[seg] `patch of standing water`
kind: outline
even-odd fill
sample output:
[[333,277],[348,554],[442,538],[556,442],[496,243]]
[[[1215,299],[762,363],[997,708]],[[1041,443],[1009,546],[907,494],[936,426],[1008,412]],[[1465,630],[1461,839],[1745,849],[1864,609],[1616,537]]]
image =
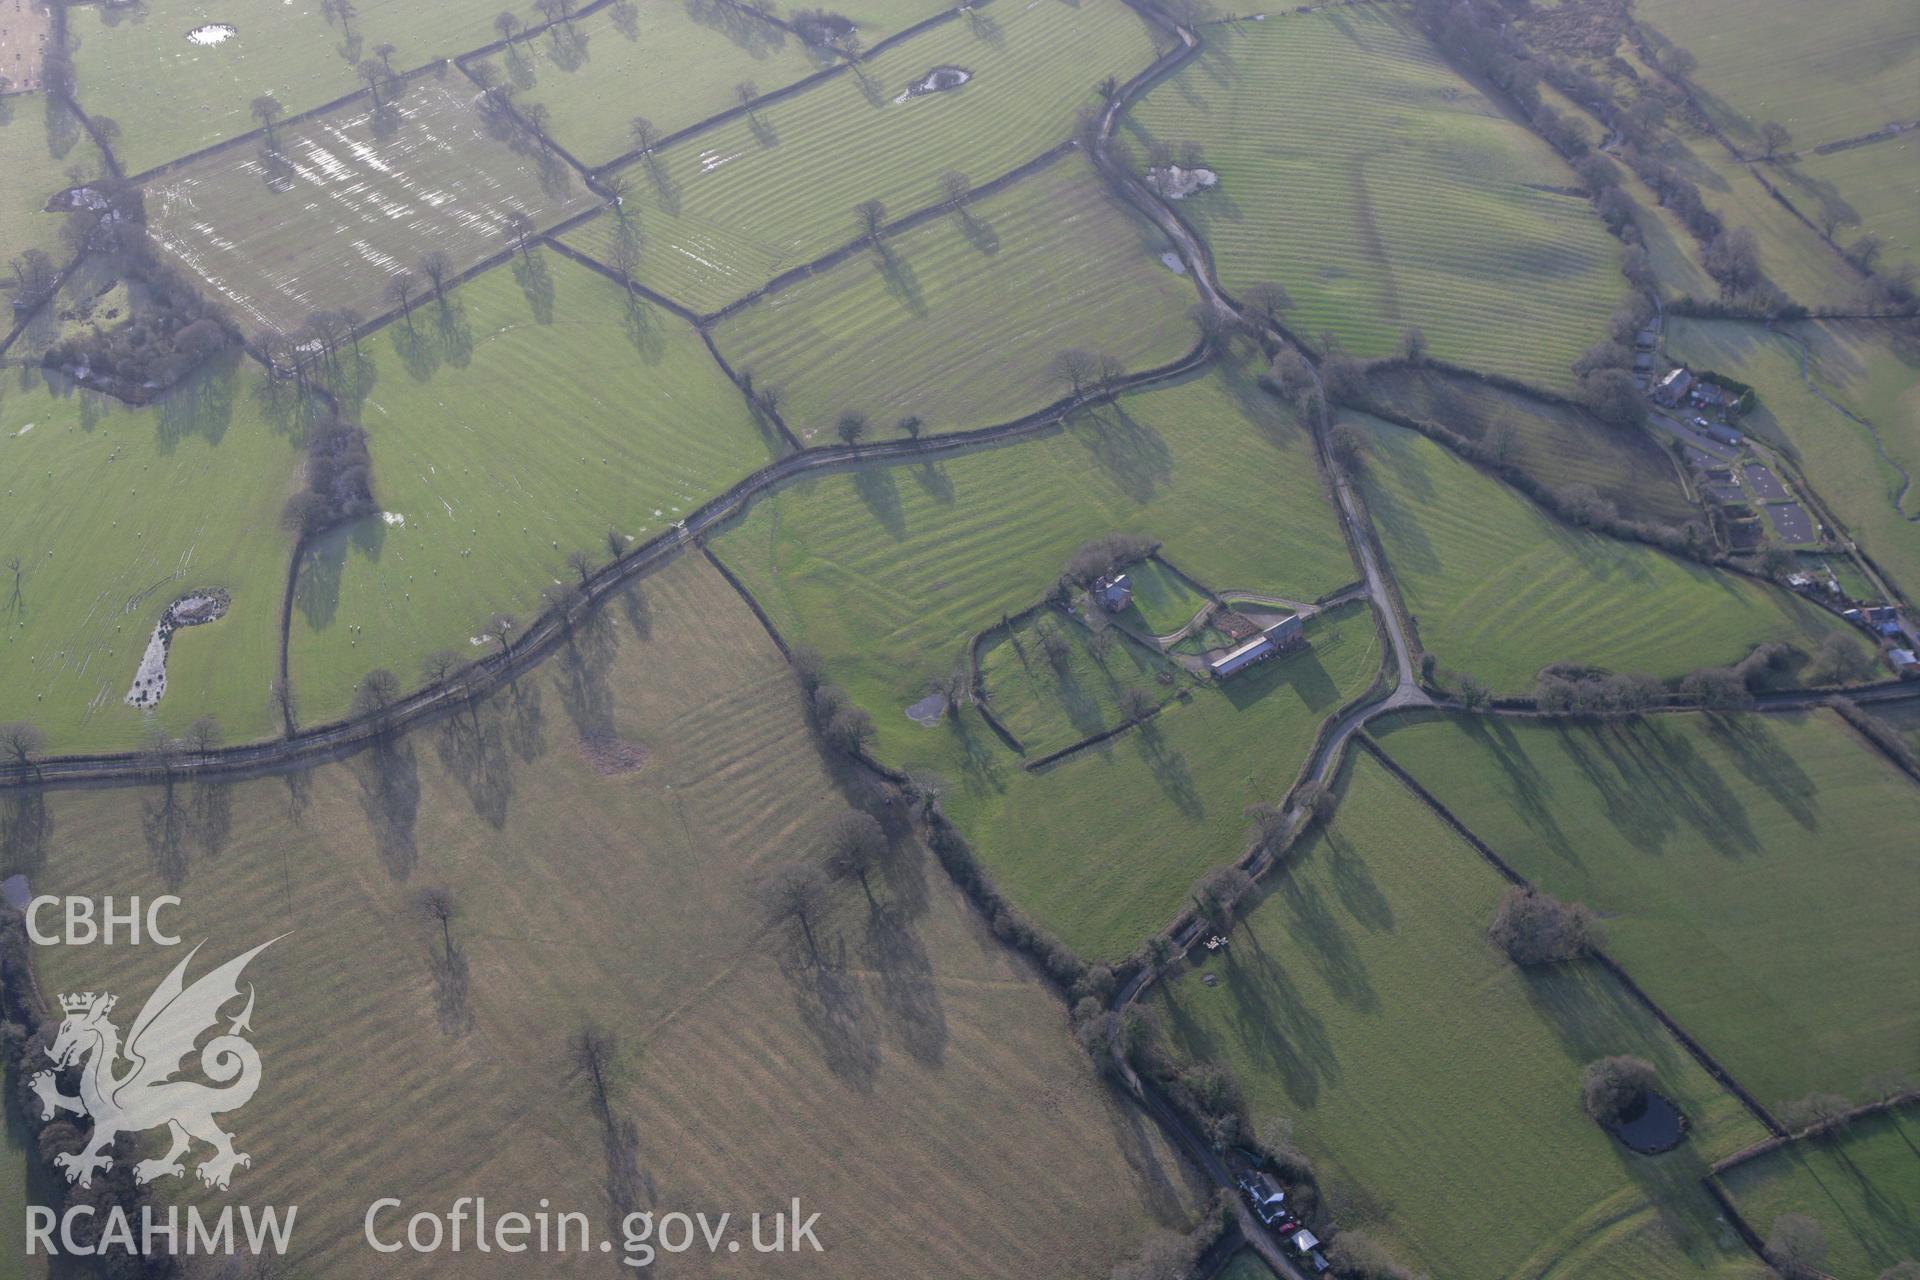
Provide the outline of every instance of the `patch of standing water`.
[[1631,1149],[1642,1154],[1657,1154],[1673,1149],[1683,1140],[1687,1127],[1685,1118],[1673,1102],[1657,1092],[1649,1091],[1643,1095],[1639,1109],[1611,1127],[1613,1135]]
[[189,43],[197,46],[208,47],[219,45],[237,36],[237,30],[232,24],[222,23],[212,23],[197,27],[187,33],[186,38]]
[[210,623],[225,615],[230,601],[227,592],[218,588],[190,592],[168,606],[151,634],[133,683],[124,699],[127,705],[143,708],[153,707],[164,695],[166,690],[166,659],[174,631],[180,627]]
[[895,105],[902,104],[915,97],[956,89],[973,79],[973,73],[967,69],[950,65],[941,65],[934,68],[893,100]]
[[1177,253],[1169,251],[1161,254],[1160,259],[1163,265],[1176,274],[1185,275],[1185,266]]
[[947,701],[943,694],[935,692],[908,707],[905,712],[908,718],[925,727],[937,726],[947,709]]

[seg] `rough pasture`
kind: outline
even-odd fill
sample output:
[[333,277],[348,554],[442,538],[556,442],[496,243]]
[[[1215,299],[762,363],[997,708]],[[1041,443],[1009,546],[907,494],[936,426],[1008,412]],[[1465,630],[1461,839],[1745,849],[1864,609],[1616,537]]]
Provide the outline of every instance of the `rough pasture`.
[[501,140],[475,108],[476,89],[456,71],[415,78],[400,97],[378,113],[363,98],[334,113],[280,128],[271,147],[263,138],[226,148],[152,179],[145,190],[149,229],[157,243],[231,307],[242,324],[258,333],[292,332],[317,310],[350,306],[368,318],[392,306],[384,290],[395,273],[411,270],[425,291],[419,260],[430,251],[444,251],[459,270],[512,246],[507,219],[522,211],[544,228],[593,205],[598,200],[559,158]]
[[1920,188],[1913,175],[1920,170],[1920,134],[1910,131],[1886,140],[1825,155],[1803,152],[1791,165],[1780,168],[1779,177],[1791,200],[1818,221],[1830,208],[1847,220],[1835,235],[1842,244],[1853,244],[1863,235],[1877,235],[1884,243],[1880,263],[1893,268],[1904,262],[1920,268]]
[[[43,212],[48,198],[68,185],[67,173],[70,168],[89,178],[99,174],[98,151],[70,112],[37,93],[10,95],[0,99],[0,171],[8,175],[0,188],[0,267],[28,249],[37,248],[59,263],[69,256],[61,245],[58,232],[65,215]],[[1,289],[10,295],[15,283],[9,269]],[[11,328],[11,312],[0,315],[0,323]]]

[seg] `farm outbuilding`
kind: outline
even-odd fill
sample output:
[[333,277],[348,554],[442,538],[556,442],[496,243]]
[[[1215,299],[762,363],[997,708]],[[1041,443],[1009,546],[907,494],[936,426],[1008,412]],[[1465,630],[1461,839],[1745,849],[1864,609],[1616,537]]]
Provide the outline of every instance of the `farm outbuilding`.
[[1259,635],[1209,662],[1209,670],[1215,679],[1226,679],[1274,655],[1305,644],[1302,619],[1297,615],[1291,615],[1268,627]]
[[1686,397],[1693,384],[1693,376],[1684,366],[1671,371],[1658,382],[1653,393],[1654,399],[1664,405],[1672,406],[1680,404]]

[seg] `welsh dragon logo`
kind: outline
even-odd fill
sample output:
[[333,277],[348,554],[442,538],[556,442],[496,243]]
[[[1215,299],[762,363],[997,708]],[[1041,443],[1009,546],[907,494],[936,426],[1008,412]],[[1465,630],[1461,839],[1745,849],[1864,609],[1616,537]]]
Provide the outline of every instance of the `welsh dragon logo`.
[[153,992],[132,1025],[123,1050],[119,1031],[108,1018],[118,1000],[112,994],[91,992],[60,997],[65,1017],[47,1054],[61,1070],[84,1061],[77,1098],[60,1093],[54,1071],[40,1071],[29,1083],[42,1104],[43,1122],[62,1110],[93,1119],[93,1128],[82,1151],[53,1158],[70,1182],[89,1187],[94,1173],[112,1167],[111,1149],[118,1135],[167,1127],[172,1145],[163,1158],[138,1161],[133,1172],[139,1184],[186,1172],[181,1161],[196,1140],[214,1149],[194,1170],[204,1184],[226,1190],[235,1168],[252,1164],[213,1117],[241,1109],[255,1094],[262,1074],[259,1053],[241,1033],[249,1031],[255,993],[248,983],[244,1008],[225,1031],[199,1049],[200,1070],[213,1085],[176,1078],[204,1032],[218,1025],[221,1009],[241,995],[239,978],[246,965],[276,938],[186,985],[185,972],[200,948],[196,946]]

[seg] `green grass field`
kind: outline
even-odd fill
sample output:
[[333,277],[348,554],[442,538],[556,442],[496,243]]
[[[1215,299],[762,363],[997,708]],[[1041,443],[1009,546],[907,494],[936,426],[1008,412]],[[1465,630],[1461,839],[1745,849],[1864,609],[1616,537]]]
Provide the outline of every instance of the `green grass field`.
[[[302,1275],[367,1271],[361,1216],[377,1193],[443,1206],[464,1193],[532,1211],[539,1196],[590,1213],[607,1236],[609,1162],[589,1100],[565,1067],[565,1039],[591,1018],[619,1037],[614,1114],[633,1125],[631,1183],[641,1204],[762,1209],[796,1196],[820,1211],[824,1255],[787,1258],[796,1275],[879,1278],[960,1270],[985,1277],[1106,1273],[1151,1225],[1185,1230],[1194,1207],[1182,1170],[1154,1132],[1101,1087],[1068,1034],[1058,999],[989,934],[932,861],[904,836],[873,885],[888,913],[875,918],[852,883],[839,883],[814,927],[827,963],[812,965],[799,938],[758,923],[753,890],[773,866],[814,851],[820,826],[849,803],[812,740],[788,669],[742,602],[702,560],[690,556],[640,581],[561,654],[496,697],[368,755],[287,778],[149,790],[63,792],[50,797],[56,836],[35,888],[49,892],[154,894],[177,882],[183,936],[210,939],[199,965],[285,933],[247,972],[259,992],[252,1027],[266,1068],[259,1097],[227,1121],[255,1162],[235,1177],[235,1194],[301,1207],[291,1267]],[[131,1006],[180,956],[159,947],[48,948],[40,977],[48,991],[112,988]],[[460,910],[451,927],[462,963],[449,970],[434,928],[412,913],[412,895],[423,884],[449,888]],[[525,1259],[467,1254],[461,1274],[525,1275]]]
[[[826,7],[832,12],[851,19],[856,24],[856,33],[865,47],[870,48],[879,41],[907,27],[955,7],[949,0],[851,0],[846,3],[837,3]],[[824,7],[803,3],[782,4],[778,10],[789,19],[802,10]]]
[[1209,602],[1207,597],[1190,585],[1164,563],[1155,558],[1138,563],[1127,570],[1132,590],[1132,601],[1129,610],[1120,615],[1122,621],[1129,621],[1148,636],[1166,635],[1186,626]]
[[1920,703],[1905,703],[1871,708],[1874,715],[1891,725],[1911,742],[1916,750],[1920,752]]
[[[1692,135],[1685,150],[1671,149],[1664,157],[1696,184],[1705,203],[1729,226],[1744,226],[1755,233],[1762,268],[1770,280],[1803,306],[1845,308],[1858,303],[1862,279],[1815,232],[1774,199],[1742,163],[1728,156],[1718,142],[1702,135]],[[1806,201],[1802,210],[1810,219],[1820,216],[1816,202]],[[1718,296],[1716,284],[1701,291],[1700,296],[1709,300]],[[1789,186],[1776,177],[1775,184],[1792,195]],[[1850,236],[1843,232],[1840,238],[1844,244]]]
[[1037,771],[1024,771],[972,713],[926,737],[911,764],[947,781],[941,802],[1002,891],[1089,960],[1108,961],[1126,957],[1185,906],[1190,888],[1204,873],[1236,860],[1247,848],[1246,806],[1284,799],[1321,723],[1366,689],[1379,670],[1379,653],[1370,612],[1357,603],[1307,623],[1308,650],[1267,660],[1220,687],[1202,687],[1140,728]]
[[982,675],[993,713],[1032,755],[1042,755],[1118,725],[1124,718],[1119,705],[1124,690],[1137,689],[1161,705],[1192,683],[1173,664],[1139,644],[1117,641],[1102,662],[1093,655],[1085,628],[1048,609],[1044,622],[1067,640],[1070,647],[1058,662],[1047,655],[1039,637],[1040,617],[1027,619],[982,645]]
[[1665,39],[1690,51],[1699,61],[1691,78],[1714,120],[1743,146],[1758,148],[1758,125],[1771,120],[1786,125],[1800,148],[1857,136],[1892,122],[1920,119],[1920,15],[1896,0],[1852,0],[1824,7],[1815,15],[1793,0],[1640,0],[1634,15]]
[[25,1144],[24,1126],[15,1120],[10,1105],[4,1117],[4,1130],[0,1132],[0,1200],[16,1208],[0,1218],[0,1280],[42,1280],[48,1275],[45,1255],[27,1256],[24,1216],[19,1207],[34,1202],[29,1187],[29,1160],[34,1158]]
[[[290,114],[308,110],[365,87],[353,68],[385,42],[395,46],[390,65],[399,73],[494,41],[492,19],[503,9],[513,9],[523,21],[537,21],[530,7],[496,0],[444,0],[429,6],[412,0],[359,0],[349,33],[327,19],[316,0],[240,0],[214,5],[202,0],[150,0],[137,6],[79,6],[70,17],[79,98],[91,117],[113,119],[121,131],[115,150],[127,174],[138,173],[258,127],[249,110],[254,97],[271,92]],[[237,34],[211,47],[189,44],[186,33],[206,23],[231,23]]]
[[[7,174],[4,191],[0,193],[0,264],[9,263],[26,249],[39,248],[62,266],[68,255],[61,245],[59,230],[65,215],[42,212],[48,198],[69,185],[68,170],[75,170],[88,179],[99,175],[98,151],[72,116],[36,93],[10,95],[0,99],[0,170]],[[2,289],[10,299],[15,282],[9,269]],[[0,312],[0,323],[11,329],[14,316]]]
[[[1077,109],[1098,102],[1095,85],[1108,72],[1124,78],[1151,62],[1155,51],[1149,27],[1118,0],[1088,0],[1080,5],[989,6],[970,19],[950,21],[861,64],[865,79],[844,73],[800,95],[702,133],[624,171],[634,183],[629,201],[643,238],[636,278],[696,311],[709,312],[860,234],[855,207],[879,199],[895,217],[942,200],[940,175],[952,169],[981,184],[1034,158],[1071,135]],[[905,89],[942,63],[972,70],[975,79],[956,90],[895,102]],[[569,235],[570,244],[612,262],[614,218],[603,217]]]
[[628,124],[634,115],[645,115],[666,135],[737,104],[735,85],[748,80],[764,95],[800,79],[825,65],[798,40],[774,24],[720,3],[708,7],[649,0],[625,10],[611,5],[573,23],[571,34],[563,27],[517,44],[491,60],[520,91],[518,103],[540,103],[551,112],[548,134],[587,165],[604,164],[634,147]]
[[371,667],[388,667],[411,685],[425,653],[444,646],[474,656],[492,610],[513,611],[523,624],[540,611],[542,589],[572,574],[565,557],[582,549],[603,563],[609,527],[636,541],[656,534],[771,458],[769,442],[694,332],[662,309],[628,309],[623,290],[557,254],[536,251],[531,262],[491,271],[450,293],[446,314],[431,299],[416,310],[413,331],[393,324],[368,340],[349,395],[370,435],[377,498],[385,511],[331,534],[309,550],[301,566],[292,637],[292,680],[308,722],[344,711],[356,681]]
[[1849,222],[1835,233],[1842,244],[1850,244],[1866,233],[1878,236],[1884,243],[1879,265],[1896,267],[1903,262],[1920,266],[1920,184],[1913,175],[1920,166],[1920,144],[1910,132],[1889,139],[1827,155],[1804,152],[1790,165],[1775,170],[1779,183],[1795,203],[1816,220],[1829,208],[1851,214]]
[[[52,390],[39,370],[7,370],[0,384],[0,471],[7,492],[0,506],[0,548],[22,560],[21,595],[14,602],[12,581],[0,582],[0,702],[8,719],[31,719],[59,751],[132,748],[156,725],[177,733],[199,714],[216,714],[230,739],[250,739],[275,731],[267,694],[277,668],[278,620],[292,538],[281,529],[281,508],[296,483],[298,426],[283,403],[269,398],[253,366],[231,356],[176,389],[156,408],[129,409],[116,400],[62,386]],[[168,691],[157,708],[143,712],[123,704],[151,632],[169,604],[195,587],[227,588],[232,605],[222,620],[176,633],[167,663]]]
[[1701,514],[1688,498],[1673,457],[1649,432],[1615,430],[1570,407],[1547,401],[1531,400],[1493,386],[1446,378],[1427,372],[1400,369],[1377,372],[1369,376],[1369,392],[1408,417],[1440,423],[1466,436],[1484,440],[1492,432],[1511,431],[1517,464],[1552,486],[1589,485],[1629,517],[1675,524]]
[[1835,1276],[1865,1280],[1902,1261],[1920,1260],[1920,1116],[1912,1106],[1860,1122],[1841,1137],[1797,1144],[1731,1170],[1722,1180],[1740,1211],[1763,1237],[1781,1213],[1804,1213],[1822,1226],[1828,1247],[1823,1269]]
[[1920,488],[1906,494],[1904,506],[1898,503],[1904,483],[1898,468],[1920,475],[1920,396],[1910,358],[1903,358],[1884,328],[1855,324],[1799,324],[1788,332],[1812,348],[1810,371],[1825,394],[1873,424],[1887,457],[1876,447],[1873,433],[1809,391],[1801,377],[1802,347],[1789,338],[1743,324],[1674,319],[1668,326],[1667,347],[1674,357],[1726,373],[1756,387],[1759,404],[1742,422],[1745,429],[1790,451],[1816,492],[1872,558],[1908,594],[1920,589],[1920,525],[1907,517],[1920,514]]
[[145,191],[149,228],[156,242],[230,306],[240,324],[258,333],[295,331],[321,308],[350,306],[367,318],[393,307],[384,290],[395,272],[411,269],[422,294],[429,286],[420,260],[431,250],[444,251],[459,270],[512,245],[507,218],[521,210],[546,227],[599,201],[562,161],[499,141],[473,106],[474,88],[456,70],[413,80],[395,109],[403,116],[390,133],[361,100],[327,116],[279,128],[278,145],[292,167],[282,190],[270,184],[265,150],[252,146],[229,148],[152,180]]
[[902,760],[927,750],[925,732],[902,712],[962,662],[971,635],[1044,597],[1079,544],[1115,530],[1157,539],[1173,562],[1211,581],[1250,582],[1310,598],[1351,580],[1354,570],[1314,466],[1310,440],[1288,412],[1234,370],[1216,370],[1161,389],[1130,394],[1098,416],[1079,414],[1064,429],[1011,447],[978,451],[923,466],[863,469],[801,482],[757,503],[742,520],[710,539],[717,554],[737,572],[791,640],[825,653],[837,679],[876,718],[882,757]]
[[1612,956],[1768,1107],[1819,1090],[1866,1099],[1865,1083],[1890,1071],[1920,1071],[1920,975],[1908,961],[1920,944],[1920,884],[1908,873],[1904,834],[1920,823],[1920,789],[1831,712],[1739,717],[1661,716],[1638,722],[1567,727],[1506,720],[1427,719],[1399,724],[1380,738],[1387,751],[1519,872],[1557,897],[1588,903],[1605,919]]
[[[1763,1135],[1760,1129],[1638,1005],[1596,968],[1521,972],[1488,942],[1484,931],[1506,884],[1374,760],[1360,756],[1348,766],[1333,823],[1295,848],[1283,873],[1265,888],[1224,959],[1207,963],[1221,981],[1209,989],[1189,970],[1153,1001],[1176,1052],[1229,1065],[1240,1078],[1255,1118],[1285,1117],[1341,1206],[1339,1223],[1381,1239],[1405,1264],[1434,1275],[1537,1275],[1556,1257],[1650,1198],[1666,1213],[1675,1248],[1702,1269],[1727,1255],[1697,1180],[1709,1161]],[[1634,1156],[1586,1117],[1580,1103],[1580,1072],[1586,1061],[1612,1053],[1633,1053],[1655,1063],[1662,1088],[1693,1121],[1688,1141],[1663,1157]]]
[[1235,292],[1261,280],[1281,283],[1296,303],[1286,323],[1316,340],[1329,331],[1356,354],[1381,355],[1397,348],[1403,330],[1419,326],[1437,357],[1557,387],[1571,385],[1570,362],[1601,335],[1625,288],[1616,271],[1617,248],[1576,188],[1577,180],[1548,148],[1447,68],[1423,37],[1390,9],[1365,6],[1210,29],[1202,55],[1135,105],[1121,132],[1144,158],[1148,142],[1197,143],[1221,185],[1184,200],[1180,209],[1213,248],[1223,285]]
[[842,412],[863,412],[882,435],[908,414],[922,417],[928,432],[978,427],[1014,418],[1068,394],[1053,365],[1061,350],[1078,348],[1106,354],[1131,370],[1168,363],[1188,351],[1198,337],[1187,317],[1194,289],[1159,260],[1169,247],[1160,234],[1112,196],[1103,180],[1077,155],[1069,155],[1002,192],[886,241],[887,255],[865,252],[742,309],[716,328],[715,337],[732,364],[786,390],[784,417],[802,439],[830,443]]
[[1497,691],[1525,691],[1541,668],[1560,661],[1668,677],[1739,660],[1759,644],[1777,639],[1812,653],[1823,636],[1845,624],[1787,593],[1667,555],[1651,548],[1602,537],[1556,521],[1518,494],[1412,431],[1355,415],[1372,443],[1362,489],[1408,609],[1415,615],[1421,642],[1448,670],[1473,673]]

